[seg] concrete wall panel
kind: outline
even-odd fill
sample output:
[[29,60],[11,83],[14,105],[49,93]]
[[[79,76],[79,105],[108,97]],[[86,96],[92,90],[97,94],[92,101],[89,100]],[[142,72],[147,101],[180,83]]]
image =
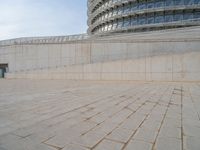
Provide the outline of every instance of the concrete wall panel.
[[200,42],[198,36],[193,37],[192,35],[197,35],[195,31],[187,32],[183,37],[182,32],[176,32],[169,34],[157,34],[157,36],[149,36],[141,35],[118,39],[114,37],[106,37],[99,40],[77,41],[65,43],[49,44],[23,44],[7,46],[0,46],[0,63],[9,63],[9,72],[7,75],[8,78],[35,78],[58,79],[72,79],[81,80],[85,79],[90,80],[119,80],[164,81],[200,81]]

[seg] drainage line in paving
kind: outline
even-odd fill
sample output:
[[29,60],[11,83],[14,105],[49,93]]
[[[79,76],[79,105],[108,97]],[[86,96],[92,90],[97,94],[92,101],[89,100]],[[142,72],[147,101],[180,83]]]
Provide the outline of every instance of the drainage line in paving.
[[[144,105],[146,101],[148,101],[147,99],[143,104],[138,107],[136,111],[133,112],[128,116],[120,123],[116,126],[118,127],[115,127],[112,131],[107,134],[95,145],[90,149],[92,150],[98,146],[105,138],[106,140],[106,136],[108,136],[110,134],[123,123],[124,123],[124,121],[135,113]],[[136,131],[135,130],[129,140],[125,143],[124,142],[124,147],[123,145],[122,150],[124,149],[131,139],[135,134],[137,130]],[[146,115],[144,119],[138,127],[139,128],[144,122],[149,115]],[[131,104],[138,100],[138,98],[136,98]],[[145,92],[148,93],[152,90],[148,90],[148,91]],[[163,92],[163,96],[164,94],[166,92]],[[124,108],[128,106],[129,104],[128,105],[124,107]],[[156,105],[152,108],[153,111],[153,109]],[[122,109],[119,111],[120,112]],[[143,95],[145,95],[144,93]]]
[[[129,105],[133,104],[134,102],[138,100],[138,95],[137,97],[134,101],[127,105],[123,108],[121,109],[117,112],[113,114],[112,115],[111,117],[110,115],[108,119],[115,115],[119,112],[125,108]],[[86,134],[90,131],[94,129],[98,126],[105,122],[107,119],[99,123],[91,129],[81,134],[81,135],[85,135]],[[136,112],[137,110],[133,112],[126,118],[129,118],[132,114]],[[147,91],[145,92],[147,93],[151,91],[149,90]],[[146,88],[142,91],[144,91],[149,88]],[[133,94],[136,96],[138,93]],[[124,99],[127,100],[129,100],[129,98]],[[126,92],[130,90],[132,89],[127,90]],[[111,101],[114,99],[110,100]]]
[[181,86],[181,149],[183,150],[183,135],[184,137],[183,128],[183,86]]
[[173,94],[174,94],[174,90],[173,90],[169,101],[167,107],[167,108],[164,115],[162,120],[161,123],[160,128],[159,126],[158,132],[156,136],[155,140],[152,146],[152,150],[156,150],[155,145],[158,138],[159,133],[161,129],[164,122],[164,120],[166,116],[171,102]]
[[[128,144],[134,136],[138,130],[143,124],[150,115],[150,114],[153,110],[159,103],[156,103],[151,110],[151,112],[148,112],[150,113],[146,115],[144,119],[140,124],[137,129],[137,130],[134,131],[134,132],[129,139],[124,145],[121,150],[124,150],[127,146]],[[164,94],[168,91],[169,87],[161,94],[161,95],[158,101],[162,98]],[[145,102],[148,101],[147,99]]]

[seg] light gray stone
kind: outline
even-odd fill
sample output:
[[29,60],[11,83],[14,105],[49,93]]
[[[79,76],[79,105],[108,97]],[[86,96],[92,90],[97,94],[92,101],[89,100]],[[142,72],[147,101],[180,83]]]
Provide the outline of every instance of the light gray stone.
[[97,144],[97,143],[103,139],[105,135],[103,134],[98,133],[93,131],[90,132],[84,135],[78,137],[71,142],[75,144],[76,144],[90,148],[91,148]]
[[[151,149],[153,145],[156,150],[163,149],[181,149],[181,144],[183,141],[184,149],[198,149],[199,145],[199,121],[194,117],[185,117],[181,122],[181,115],[179,104],[171,104],[170,98],[177,100],[182,97],[179,95],[173,96],[174,89],[178,89],[182,86],[185,93],[191,93],[190,97],[188,94],[181,103],[184,105],[185,109],[193,108],[193,113],[198,114],[199,106],[198,96],[200,88],[199,83],[191,83],[175,82],[171,83],[153,82],[149,83],[143,82],[87,81],[81,81],[43,80],[31,80],[17,79],[15,80],[0,80],[0,121],[6,121],[2,123],[0,129],[0,148],[4,150],[27,150],[27,146],[31,150],[52,150],[61,148],[68,149],[88,149],[92,148],[105,149],[121,149],[124,145],[126,149],[136,150]],[[180,126],[183,126],[183,131],[184,139],[182,139],[181,130]],[[184,110],[185,116],[189,116],[190,112]],[[196,100],[191,100],[191,96]]]
[[181,150],[181,141],[180,139],[165,137],[159,137],[156,142],[155,147],[155,149],[160,150],[167,150],[171,149],[176,150]]
[[112,133],[106,137],[106,138],[117,141],[125,143],[128,141],[131,136],[135,131],[131,130],[129,130],[121,128],[117,128],[113,131],[112,132]]
[[200,146],[200,141],[199,143],[200,139],[200,138],[192,137],[188,136],[184,136],[184,149],[191,150],[199,150]]
[[157,133],[155,130],[151,130],[149,127],[149,129],[145,128],[141,128],[139,129],[138,129],[133,138],[134,139],[145,141],[150,143],[154,143],[155,141],[156,135],[158,134],[158,130]]
[[131,140],[125,148],[125,150],[151,150],[152,148],[152,144],[151,143],[143,142],[145,141],[135,140]]
[[90,150],[88,148],[77,145],[72,144],[68,144],[61,150]]
[[97,145],[98,146],[93,149],[96,150],[109,150],[107,149],[112,150],[122,150],[120,149],[124,146],[122,145],[124,144],[113,141],[105,139],[105,141],[104,139],[101,143]]

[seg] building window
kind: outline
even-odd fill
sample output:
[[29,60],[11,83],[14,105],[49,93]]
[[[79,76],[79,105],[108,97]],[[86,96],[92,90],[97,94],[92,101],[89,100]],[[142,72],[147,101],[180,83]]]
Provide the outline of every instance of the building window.
[[131,18],[131,26],[133,26],[137,25],[137,16],[135,16]]
[[133,12],[138,10],[138,7],[137,2],[133,2],[131,5],[131,11],[133,11]]
[[105,29],[105,25],[103,23],[102,27],[102,31],[103,33]]
[[108,27],[108,31],[112,30],[112,23],[109,23]]
[[154,8],[154,2],[155,1],[151,0],[149,2],[148,0],[147,7],[148,8]]
[[108,31],[108,24],[105,24],[105,30],[103,31]]
[[194,0],[194,4],[200,4],[200,0]]
[[146,24],[146,16],[147,15],[143,14],[139,16],[138,20],[138,24],[141,25]]
[[119,0],[112,0],[114,3],[118,1]]
[[147,14],[147,24],[153,24],[154,22],[154,13],[149,13],[151,14]]
[[173,6],[174,4],[173,5],[173,0],[165,0],[165,6]]
[[185,11],[184,14],[183,18],[184,20],[193,19],[193,15],[192,11]]
[[138,5],[138,6],[140,10],[145,9],[146,9],[146,4],[145,0],[140,0],[139,4]]
[[113,10],[110,10],[109,13],[108,17],[112,17],[112,14]]
[[195,10],[193,18],[195,19],[200,18],[200,10],[196,11]]
[[117,15],[117,8],[114,8],[113,11],[113,16]]
[[164,1],[156,0],[155,2],[155,6],[156,8],[161,7],[165,6],[164,5]]
[[165,22],[172,22],[173,20],[173,12],[166,12],[165,15]]
[[194,4],[194,0],[184,0],[185,5],[190,5]]
[[164,14],[160,12],[161,13],[155,13],[155,23],[163,23],[164,21]]
[[125,18],[124,20],[123,27],[127,27],[130,26],[130,18]]
[[117,27],[117,22],[115,21],[112,26],[112,30],[115,30]]
[[174,5],[184,5],[184,0],[174,0]]
[[117,25],[118,30],[120,28],[122,28],[123,24],[123,19],[119,19]]
[[108,12],[106,12],[104,16],[105,19],[109,18],[108,17]]
[[176,12],[175,12],[174,16],[173,21],[181,21],[183,18],[183,13],[178,11]]
[[118,9],[116,10],[118,10],[117,14],[120,15],[123,13],[123,7],[118,7]]
[[129,4],[127,6],[126,4],[123,8],[123,13],[125,13],[125,14],[130,12],[131,8]]

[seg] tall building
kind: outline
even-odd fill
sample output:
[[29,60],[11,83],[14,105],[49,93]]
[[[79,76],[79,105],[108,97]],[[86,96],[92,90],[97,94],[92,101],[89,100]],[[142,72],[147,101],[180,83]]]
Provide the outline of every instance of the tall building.
[[102,35],[103,34],[127,32],[137,32],[146,31],[157,30],[182,27],[200,25],[200,0],[88,0],[88,27],[89,25],[88,34],[98,34]]

